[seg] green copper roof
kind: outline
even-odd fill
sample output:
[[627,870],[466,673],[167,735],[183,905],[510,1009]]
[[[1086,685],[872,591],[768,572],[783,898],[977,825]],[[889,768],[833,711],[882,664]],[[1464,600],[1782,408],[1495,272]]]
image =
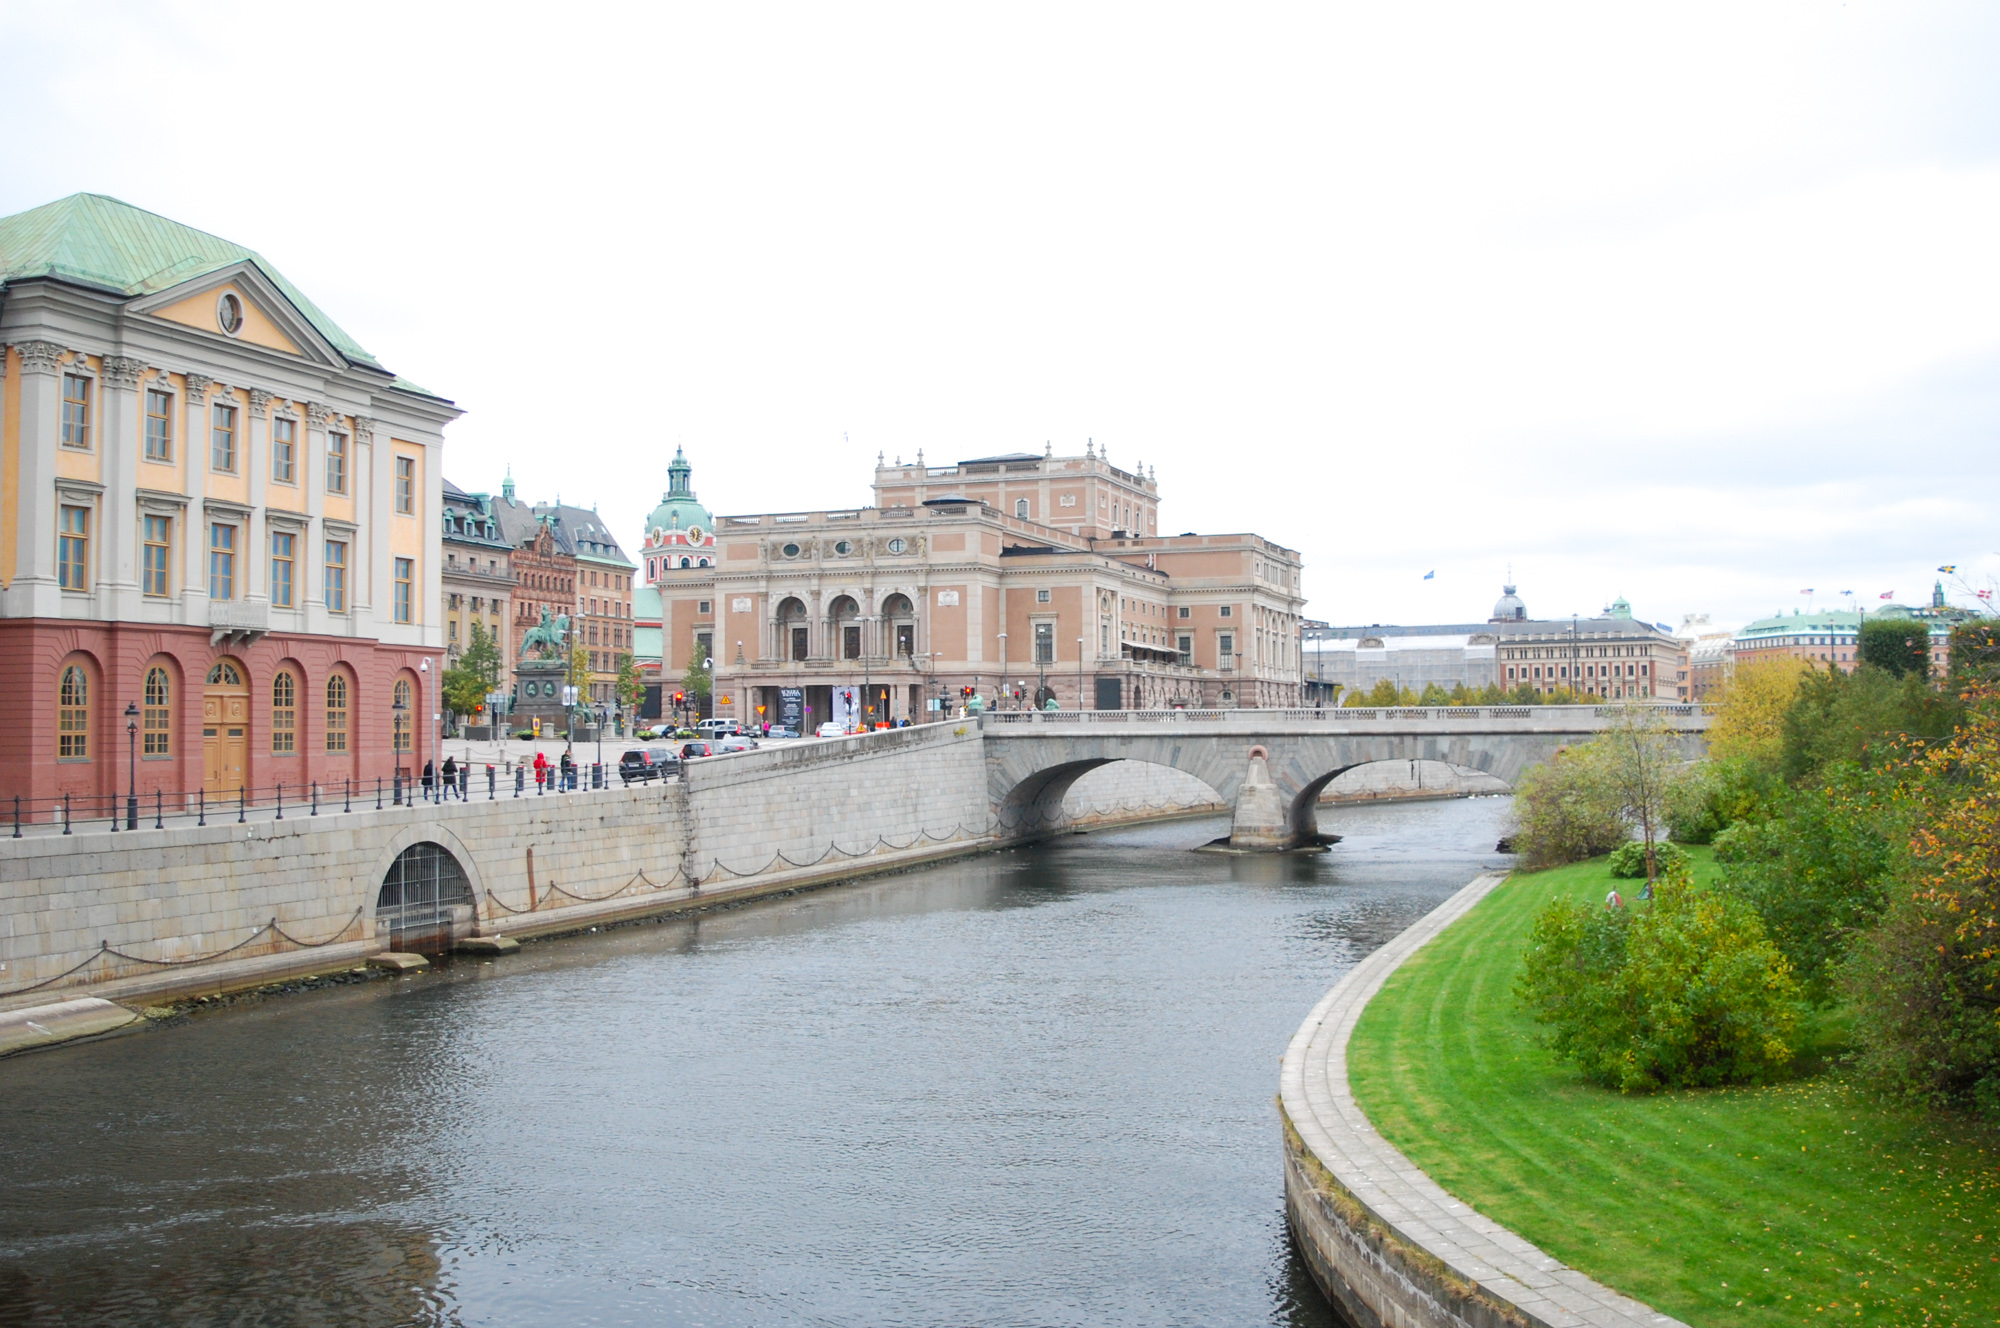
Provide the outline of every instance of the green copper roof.
[[237,263],[250,261],[348,361],[380,368],[376,360],[256,252],[104,195],[80,193],[0,220],[0,282],[43,276],[106,289],[129,297],[149,295]]

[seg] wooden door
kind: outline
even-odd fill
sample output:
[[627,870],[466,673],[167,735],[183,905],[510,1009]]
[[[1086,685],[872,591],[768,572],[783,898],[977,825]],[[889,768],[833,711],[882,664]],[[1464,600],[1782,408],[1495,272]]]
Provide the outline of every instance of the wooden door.
[[203,745],[204,757],[204,787],[210,797],[232,796],[244,786],[249,724],[249,694],[243,670],[230,660],[217,663],[210,671],[204,691]]

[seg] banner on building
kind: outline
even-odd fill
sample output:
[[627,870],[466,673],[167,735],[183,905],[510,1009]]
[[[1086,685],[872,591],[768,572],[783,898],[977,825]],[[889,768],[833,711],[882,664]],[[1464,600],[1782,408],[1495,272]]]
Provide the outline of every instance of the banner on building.
[[802,732],[804,728],[804,690],[799,688],[781,688],[779,692],[779,708],[778,725]]

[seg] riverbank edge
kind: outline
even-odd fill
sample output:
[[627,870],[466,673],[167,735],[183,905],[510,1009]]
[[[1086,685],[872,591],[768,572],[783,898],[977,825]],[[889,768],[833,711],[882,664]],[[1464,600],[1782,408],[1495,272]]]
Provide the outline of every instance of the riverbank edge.
[[1361,1013],[1395,969],[1507,879],[1507,872],[1483,874],[1360,962],[1320,1000],[1295,1034],[1282,1061],[1279,1105],[1285,1152],[1285,1207],[1291,1233],[1317,1285],[1360,1328],[1640,1328],[1687,1328],[1681,1322],[1591,1280],[1452,1196],[1377,1133],[1353,1098],[1346,1069],[1346,1047]]
[[[862,863],[853,862],[772,872],[716,888],[692,890],[687,887],[479,921],[475,935],[546,939],[585,932],[592,928],[695,913],[757,901],[763,898],[829,888],[1008,847],[991,835],[883,854]],[[222,960],[93,984],[87,995],[126,1015],[119,1027],[138,1027],[145,1008],[249,991],[272,984],[345,972],[390,949],[386,936],[235,960]],[[76,1026],[68,1019],[51,1024],[43,1015],[76,1002],[74,988],[47,1005],[16,1005],[2,1014],[9,1024],[41,1023],[52,1034],[31,1041],[8,1039],[0,1055],[12,1056],[101,1036],[106,1028]]]

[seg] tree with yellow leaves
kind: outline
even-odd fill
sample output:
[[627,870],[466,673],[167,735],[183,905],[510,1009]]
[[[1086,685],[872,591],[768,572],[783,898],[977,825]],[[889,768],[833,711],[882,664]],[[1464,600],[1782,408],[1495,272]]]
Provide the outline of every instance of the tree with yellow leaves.
[[1764,771],[1775,771],[1782,762],[1785,735],[1784,720],[1803,679],[1813,668],[1807,660],[1785,657],[1738,665],[1725,687],[1721,708],[1707,734],[1709,756],[1720,761],[1742,760]]

